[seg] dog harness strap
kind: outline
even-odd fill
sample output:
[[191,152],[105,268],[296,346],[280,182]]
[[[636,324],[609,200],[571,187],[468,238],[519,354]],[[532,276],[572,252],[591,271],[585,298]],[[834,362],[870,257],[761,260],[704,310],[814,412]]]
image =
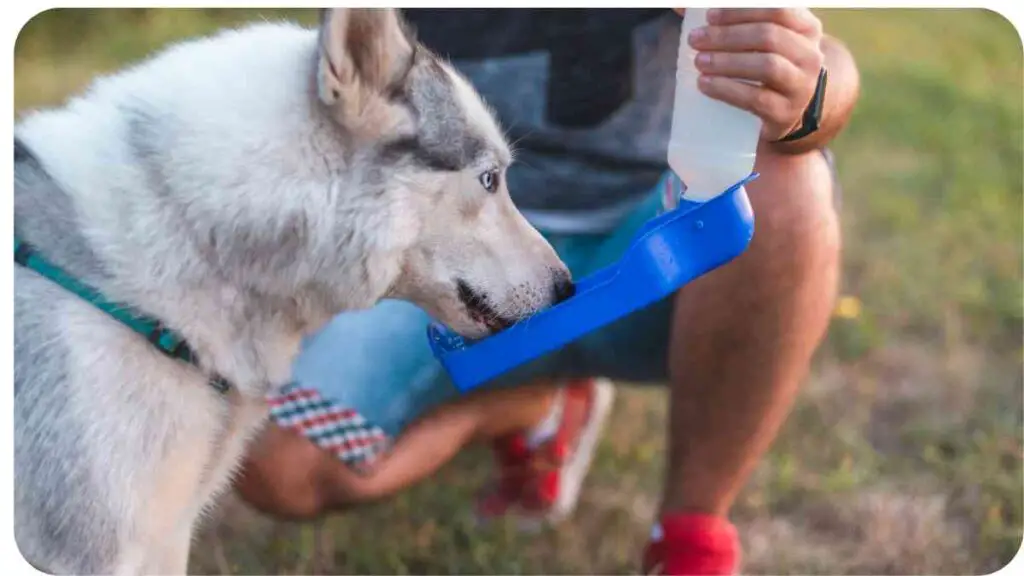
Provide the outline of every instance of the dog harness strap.
[[[28,243],[15,237],[14,259],[16,263],[36,272],[75,294],[146,338],[150,343],[172,358],[178,359],[199,367],[195,353],[183,338],[163,325],[160,321],[132,312],[124,306],[106,299],[100,292],[78,280],[44,258]],[[214,374],[209,381],[210,386],[222,394],[230,390],[230,383],[219,374]]]

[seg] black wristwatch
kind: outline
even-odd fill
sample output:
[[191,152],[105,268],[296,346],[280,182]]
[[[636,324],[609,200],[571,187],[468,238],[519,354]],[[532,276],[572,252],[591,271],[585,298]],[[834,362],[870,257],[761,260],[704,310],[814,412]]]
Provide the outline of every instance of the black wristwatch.
[[791,142],[803,138],[816,132],[819,128],[823,111],[823,107],[828,75],[827,70],[824,66],[820,70],[815,91],[811,100],[803,114],[801,124],[789,133],[778,140],[778,142]]

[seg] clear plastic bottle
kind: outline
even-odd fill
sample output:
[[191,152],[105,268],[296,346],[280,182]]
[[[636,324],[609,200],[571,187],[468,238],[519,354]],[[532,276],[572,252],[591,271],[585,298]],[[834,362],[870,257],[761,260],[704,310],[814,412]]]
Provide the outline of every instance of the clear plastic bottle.
[[707,96],[700,92],[697,83],[699,73],[694,64],[696,53],[687,40],[691,30],[706,25],[707,8],[687,8],[683,21],[678,56],[674,107],[671,133],[668,149],[668,164],[685,185],[684,198],[691,201],[702,202],[712,199],[750,174],[753,169],[761,122],[754,114]]

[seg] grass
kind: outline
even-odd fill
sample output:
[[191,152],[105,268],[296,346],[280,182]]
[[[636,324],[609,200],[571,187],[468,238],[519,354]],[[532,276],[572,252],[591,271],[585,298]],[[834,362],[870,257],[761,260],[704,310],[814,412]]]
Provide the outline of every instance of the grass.
[[[1022,366],[1024,359],[1022,268],[1024,117],[1021,112],[1024,68],[1020,38],[1011,25],[995,13],[978,10],[886,10],[821,10],[827,29],[850,45],[862,71],[863,96],[851,125],[835,144],[844,191],[842,216],[845,240],[843,300],[809,382],[782,433],[738,501],[734,514],[745,540],[745,573],[987,573],[1004,566],[1020,547],[1022,534]],[[229,497],[196,541],[191,569],[201,573],[624,573],[634,571],[658,497],[663,452],[664,391],[623,388],[584,492],[580,509],[570,523],[539,535],[521,535],[504,525],[477,529],[469,516],[470,498],[487,474],[487,457],[478,449],[465,452],[435,478],[386,502],[306,524],[275,523]],[[98,74],[137,59],[165,43],[257,17],[314,19],[309,11],[195,10],[64,10],[45,13],[26,25],[15,51],[15,108],[56,104]]]

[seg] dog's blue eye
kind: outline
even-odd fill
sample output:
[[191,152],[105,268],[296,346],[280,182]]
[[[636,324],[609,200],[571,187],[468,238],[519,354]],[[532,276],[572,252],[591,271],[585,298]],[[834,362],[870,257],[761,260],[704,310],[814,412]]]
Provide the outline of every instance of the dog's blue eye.
[[499,185],[499,175],[497,171],[488,171],[480,174],[479,180],[482,186],[489,192],[495,192]]

